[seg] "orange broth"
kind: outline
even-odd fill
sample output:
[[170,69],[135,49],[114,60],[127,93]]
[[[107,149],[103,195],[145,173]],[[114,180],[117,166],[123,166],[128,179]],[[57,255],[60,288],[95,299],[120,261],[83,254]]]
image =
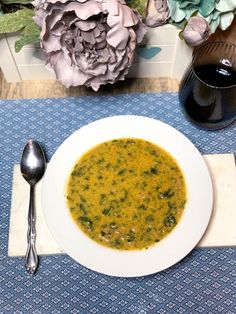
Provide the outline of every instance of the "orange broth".
[[147,248],[160,241],[172,231],[178,223],[183,212],[186,200],[186,190],[184,178],[181,170],[174,158],[167,152],[157,145],[142,139],[130,138],[122,138],[108,141],[98,145],[87,152],[78,160],[69,176],[66,192],[67,204],[73,218],[80,229],[92,239],[103,245],[116,249],[127,250],[134,250]]

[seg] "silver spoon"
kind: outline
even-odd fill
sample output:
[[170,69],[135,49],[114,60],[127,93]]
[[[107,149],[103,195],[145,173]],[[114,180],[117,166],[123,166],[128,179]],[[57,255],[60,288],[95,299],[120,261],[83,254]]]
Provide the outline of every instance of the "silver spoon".
[[25,180],[29,183],[30,187],[30,195],[28,215],[28,222],[27,241],[26,264],[25,266],[28,273],[33,274],[36,272],[38,264],[38,258],[35,245],[36,239],[36,231],[35,224],[36,220],[34,200],[35,198],[35,186],[37,182],[41,179],[45,171],[46,167],[46,162],[44,152],[39,143],[31,139],[26,144],[23,151],[20,165],[21,169],[21,173]]

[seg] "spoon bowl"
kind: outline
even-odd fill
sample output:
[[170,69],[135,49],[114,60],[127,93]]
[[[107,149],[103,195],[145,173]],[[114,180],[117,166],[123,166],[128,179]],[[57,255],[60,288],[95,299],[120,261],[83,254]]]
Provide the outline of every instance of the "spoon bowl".
[[37,183],[42,177],[45,171],[46,165],[46,163],[44,153],[41,147],[37,141],[33,140],[29,140],[26,144],[23,151],[20,166],[22,175],[27,182],[31,185],[33,185]]
[[38,258],[35,245],[36,239],[36,231],[35,224],[36,220],[34,198],[35,200],[35,186],[45,173],[46,167],[46,161],[44,153],[42,148],[37,141],[30,139],[26,144],[23,150],[21,161],[20,165],[21,173],[25,180],[29,183],[30,187],[30,195],[28,215],[28,224],[27,239],[28,245],[26,255],[26,269],[28,273],[33,274],[36,272],[38,265]]

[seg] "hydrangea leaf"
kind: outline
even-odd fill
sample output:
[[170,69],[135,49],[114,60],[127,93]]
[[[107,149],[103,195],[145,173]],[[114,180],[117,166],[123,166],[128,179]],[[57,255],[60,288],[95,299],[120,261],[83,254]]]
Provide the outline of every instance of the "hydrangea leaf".
[[20,51],[22,47],[28,44],[31,44],[39,42],[40,32],[41,30],[33,21],[27,25],[23,30],[20,35],[20,37],[15,43],[15,51],[18,52]]
[[26,9],[19,10],[15,12],[6,14],[0,16],[0,33],[6,33],[19,32],[20,36],[20,38],[16,41],[15,45],[15,49],[18,53],[22,47],[27,44],[34,43],[38,42],[39,40],[40,29],[35,23],[33,20],[34,12],[33,10],[25,8]]
[[128,6],[134,9],[136,9],[143,18],[146,16],[146,12],[148,0],[127,0],[126,2]]
[[32,18],[34,15],[34,11],[30,9],[24,8],[26,9],[19,10],[15,12],[6,14],[0,16],[0,33],[9,33],[16,32],[22,29],[27,26],[31,21],[32,23]]
[[32,0],[1,0],[2,3],[7,4],[17,4],[15,3],[20,4],[31,4]]

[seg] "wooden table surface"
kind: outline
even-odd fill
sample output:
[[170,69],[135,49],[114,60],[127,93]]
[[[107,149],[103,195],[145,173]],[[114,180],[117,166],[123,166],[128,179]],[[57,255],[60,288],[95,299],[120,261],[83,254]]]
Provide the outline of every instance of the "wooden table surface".
[[0,99],[39,98],[47,98],[62,97],[73,96],[96,95],[111,95],[128,93],[137,92],[153,92],[174,91],[178,91],[178,81],[169,78],[151,79],[127,79],[124,81],[118,82],[113,85],[108,85],[101,88],[98,92],[94,92],[92,89],[84,87],[74,87],[67,89],[60,83],[54,80],[29,81],[25,81],[14,83],[10,83],[6,82],[0,70]]

